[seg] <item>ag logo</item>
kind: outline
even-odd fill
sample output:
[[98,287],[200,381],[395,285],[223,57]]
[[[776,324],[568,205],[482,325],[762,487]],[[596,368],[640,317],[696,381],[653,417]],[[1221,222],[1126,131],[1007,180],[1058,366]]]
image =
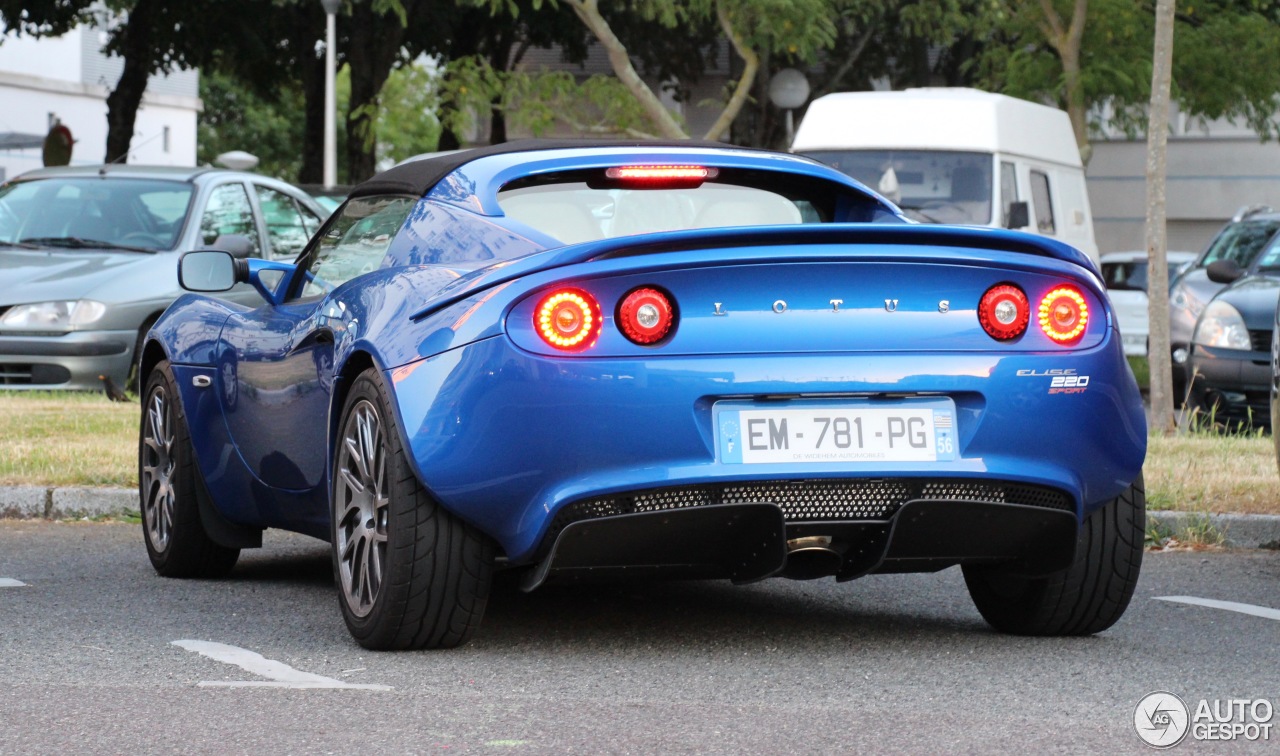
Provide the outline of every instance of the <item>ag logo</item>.
[[1184,739],[1189,729],[1190,721],[1189,711],[1184,701],[1176,695],[1166,692],[1154,692],[1144,697],[1138,704],[1134,712],[1134,726],[1138,735],[1145,743],[1156,748],[1168,748],[1176,745]]

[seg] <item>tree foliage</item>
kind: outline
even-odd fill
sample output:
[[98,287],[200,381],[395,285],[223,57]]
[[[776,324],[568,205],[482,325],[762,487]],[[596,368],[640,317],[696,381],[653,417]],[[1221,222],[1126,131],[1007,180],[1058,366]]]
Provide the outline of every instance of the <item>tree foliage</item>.
[[297,181],[302,169],[302,155],[297,146],[303,142],[304,122],[296,116],[303,106],[303,94],[297,87],[281,87],[273,98],[265,98],[242,83],[240,79],[228,73],[214,70],[205,72],[200,81],[200,93],[205,107],[199,117],[197,131],[197,161],[203,164],[212,164],[218,155],[228,151],[241,150],[250,152],[259,158],[258,172],[286,180]]
[[437,73],[419,61],[392,70],[380,94],[380,103],[374,126],[378,145],[377,156],[380,162],[398,162],[416,155],[437,150],[442,127],[436,115],[440,104]]
[[[655,24],[669,34],[685,28],[714,24],[730,43],[742,66],[741,74],[728,93],[721,115],[705,134],[705,138],[716,139],[726,134],[734,119],[748,101],[758,71],[761,51],[778,51],[809,61],[816,59],[817,52],[830,46],[838,36],[833,19],[841,7],[856,0],[655,0],[636,0],[626,8],[645,23]],[[622,38],[598,0],[562,0],[604,49],[617,79],[638,104],[650,123],[642,132],[670,138],[688,138],[685,128],[639,73],[627,42]],[[495,13],[517,14],[519,9],[514,0],[473,0],[488,7]],[[533,9],[538,12],[543,6],[542,0],[533,0]],[[594,85],[592,91],[599,93],[605,90]],[[622,131],[638,131],[628,126]]]
[[614,76],[595,75],[581,81],[568,71],[541,71],[503,70],[495,69],[486,57],[471,56],[450,62],[441,86],[440,100],[443,126],[457,134],[477,129],[476,117],[481,114],[500,113],[511,125],[539,136],[557,126],[564,126],[582,134],[622,134],[638,138],[653,138],[646,115],[638,103]]
[[[1177,17],[1173,64],[1172,97],[1186,114],[1208,118],[1229,118],[1246,123],[1264,136],[1280,136],[1280,125],[1275,118],[1280,81],[1280,24],[1280,4],[1274,0],[1208,0],[1188,6]],[[1115,126],[1132,134],[1143,130],[1150,97],[1154,5],[1130,0],[1089,0],[1079,55],[1081,106],[1093,126]],[[1069,0],[992,0],[973,16],[973,27],[991,39],[974,62],[975,81],[984,88],[1034,100],[1049,100],[1066,109],[1071,105],[1062,57],[1045,36],[1045,5],[1066,13]]]

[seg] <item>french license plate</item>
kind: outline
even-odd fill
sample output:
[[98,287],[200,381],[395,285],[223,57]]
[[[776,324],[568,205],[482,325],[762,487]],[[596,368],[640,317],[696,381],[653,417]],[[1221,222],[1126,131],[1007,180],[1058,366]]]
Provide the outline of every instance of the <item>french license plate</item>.
[[930,398],[889,401],[850,401],[838,403],[799,401],[771,406],[747,402],[718,402],[713,409],[719,462],[727,464],[803,463],[822,462],[842,463],[931,462],[955,460],[957,449],[954,403],[949,399]]

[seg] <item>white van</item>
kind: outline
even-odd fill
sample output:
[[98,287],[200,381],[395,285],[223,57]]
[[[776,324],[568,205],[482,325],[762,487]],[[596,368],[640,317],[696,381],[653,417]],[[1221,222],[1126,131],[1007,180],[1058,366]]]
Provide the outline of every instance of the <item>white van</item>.
[[1097,263],[1098,254],[1083,167],[1067,114],[1057,109],[1006,96],[965,88],[923,88],[900,91],[835,93],[813,100],[796,134],[791,151],[810,156],[845,172],[894,201],[913,219],[928,222],[1014,228],[1057,238],[1083,251]]

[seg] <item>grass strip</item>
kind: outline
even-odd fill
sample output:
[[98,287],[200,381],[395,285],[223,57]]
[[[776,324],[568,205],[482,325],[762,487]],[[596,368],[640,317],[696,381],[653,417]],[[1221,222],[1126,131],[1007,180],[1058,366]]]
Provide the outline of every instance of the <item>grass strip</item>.
[[[137,403],[111,403],[101,394],[74,393],[0,392],[0,486],[136,486],[137,433],[140,409]],[[1148,507],[1154,509],[1214,513],[1218,512],[1280,514],[1280,492],[1272,437],[1256,433],[1231,435],[1202,430],[1166,437],[1150,437],[1145,473]]]
[[102,394],[63,392],[0,392],[0,485],[47,486],[104,486],[135,487],[137,478],[137,433],[140,409],[137,403],[112,403]]

